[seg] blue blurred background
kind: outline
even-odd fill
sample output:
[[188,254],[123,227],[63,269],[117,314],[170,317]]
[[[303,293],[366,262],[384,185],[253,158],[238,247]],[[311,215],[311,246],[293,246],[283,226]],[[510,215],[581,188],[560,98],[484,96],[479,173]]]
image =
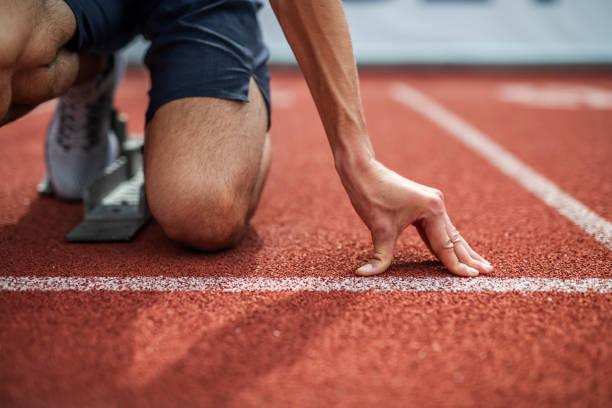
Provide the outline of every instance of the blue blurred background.
[[[344,0],[345,8],[354,44],[357,62],[362,65],[533,65],[612,64],[612,0]],[[290,65],[296,63],[268,3],[259,15],[264,35],[271,52],[271,64]],[[132,63],[140,63],[147,44],[143,40],[138,40],[129,48],[128,55]]]

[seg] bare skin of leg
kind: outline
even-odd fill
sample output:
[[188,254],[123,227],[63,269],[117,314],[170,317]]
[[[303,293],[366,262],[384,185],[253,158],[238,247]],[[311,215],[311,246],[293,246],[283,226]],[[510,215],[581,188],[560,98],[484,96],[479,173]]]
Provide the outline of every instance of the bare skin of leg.
[[77,81],[86,80],[93,77],[104,67],[105,57],[86,55],[80,55],[65,48],[66,43],[73,37],[76,29],[76,21],[72,12],[63,0],[3,0],[0,5],[0,126],[21,117],[41,103],[59,96],[69,89]]
[[212,98],[185,98],[169,102],[160,108],[146,128],[144,165],[148,204],[154,216],[168,237],[195,249],[210,251],[234,247],[243,235],[248,221],[255,211],[269,170],[271,146],[267,131],[267,106],[255,82],[251,78],[249,92],[249,103]]
[[[152,210],[170,237],[196,248],[210,250],[233,246],[242,235],[247,221],[254,213],[267,174],[270,156],[270,144],[266,134],[267,124],[266,105],[255,83],[251,81],[250,97],[251,102],[247,104],[211,98],[193,98],[174,101],[160,108],[147,130],[146,168],[148,195]],[[66,49],[65,45],[74,35],[76,28],[74,16],[66,3],[60,0],[4,0],[0,4],[0,126],[25,114],[38,104],[63,94],[77,81],[94,77],[103,66],[103,60],[97,57],[79,55]]]

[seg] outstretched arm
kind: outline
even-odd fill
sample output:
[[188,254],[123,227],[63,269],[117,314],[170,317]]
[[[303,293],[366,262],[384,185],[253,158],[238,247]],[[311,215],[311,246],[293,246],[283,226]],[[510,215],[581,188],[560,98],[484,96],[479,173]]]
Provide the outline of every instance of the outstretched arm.
[[453,226],[446,212],[443,197],[439,191],[411,181],[386,168],[376,160],[369,138],[359,92],[357,72],[350,36],[341,0],[271,0],[271,4],[304,75],[316,105],[332,149],[336,168],[354,208],[371,232],[374,249],[372,258],[355,272],[361,275],[375,275],[383,272],[390,266],[396,241],[403,230],[411,225],[415,226],[428,247],[452,273],[465,276],[474,276],[492,271],[490,264],[469,247]]

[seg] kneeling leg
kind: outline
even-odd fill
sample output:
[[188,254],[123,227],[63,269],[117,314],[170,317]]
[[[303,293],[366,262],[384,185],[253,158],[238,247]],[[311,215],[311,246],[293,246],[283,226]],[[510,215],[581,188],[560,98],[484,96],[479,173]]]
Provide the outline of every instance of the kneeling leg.
[[243,235],[246,224],[255,211],[267,174],[270,157],[270,144],[267,132],[267,106],[255,82],[251,78],[248,103],[203,97],[178,99],[163,105],[156,113],[146,129],[145,150],[145,175],[148,203],[153,214],[169,238],[199,250],[219,250],[234,246]]

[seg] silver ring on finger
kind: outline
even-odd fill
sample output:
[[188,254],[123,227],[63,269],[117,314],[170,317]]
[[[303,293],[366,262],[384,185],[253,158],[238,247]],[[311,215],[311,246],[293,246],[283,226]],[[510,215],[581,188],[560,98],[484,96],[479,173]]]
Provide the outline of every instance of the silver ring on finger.
[[442,247],[442,249],[446,249],[446,250],[455,248],[454,247],[454,242],[449,239]]

